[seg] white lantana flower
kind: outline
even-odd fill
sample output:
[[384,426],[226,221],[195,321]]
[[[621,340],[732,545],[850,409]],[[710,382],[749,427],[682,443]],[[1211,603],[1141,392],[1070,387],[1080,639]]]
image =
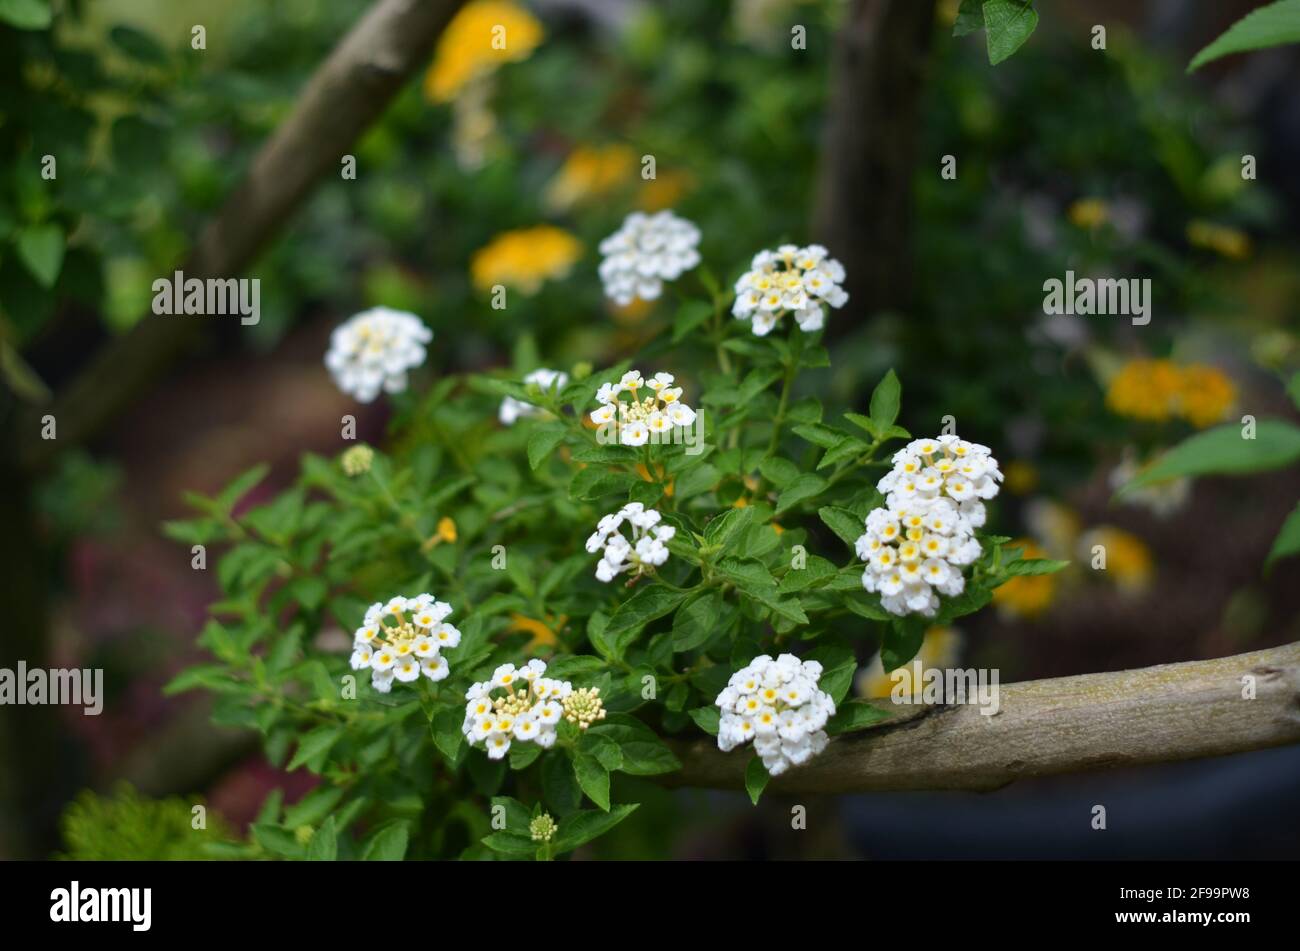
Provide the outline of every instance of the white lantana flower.
[[[510,396],[505,396],[499,410],[499,419],[502,424],[512,426],[519,418],[541,416],[544,411],[538,407]],[[540,367],[522,378],[525,384],[536,384],[544,391],[557,392],[567,385],[569,378],[565,372]]]
[[736,298],[731,311],[736,318],[750,320],[753,333],[762,337],[770,332],[785,314],[792,314],[802,331],[811,332],[822,329],[827,306],[841,309],[849,298],[841,286],[845,278],[844,268],[837,260],[829,257],[827,249],[819,244],[802,247],[783,245],[772,251],[760,251],[752,260],[750,269],[738,279],[735,285]]
[[662,294],[663,281],[672,281],[698,264],[701,259],[697,249],[701,234],[694,224],[666,210],[650,215],[640,212],[629,213],[619,230],[600,242],[599,249],[604,258],[599,268],[605,294],[621,306],[628,306],[634,299],[655,300]]
[[444,680],[450,673],[450,667],[440,651],[457,647],[461,638],[459,630],[445,621],[452,612],[450,604],[437,601],[432,594],[423,593],[412,598],[397,596],[386,602],[376,602],[367,611],[362,625],[355,633],[350,664],[353,670],[371,669],[372,687],[383,693],[391,692],[393,681],[412,682],[423,676],[434,682]]
[[725,753],[751,740],[769,775],[778,776],[792,766],[802,765],[825,748],[829,739],[823,727],[836,710],[833,699],[817,685],[824,669],[818,661],[803,661],[787,652],[774,659],[769,655],[760,655],[733,675],[715,702],[721,712],[718,737],[718,747]]
[[[659,372],[647,381],[638,370],[630,370],[616,383],[609,382],[602,384],[595,396],[600,406],[589,414],[593,423],[617,433],[617,442],[636,447],[652,442],[657,444],[671,442],[673,429],[692,426],[697,418],[696,411],[681,401],[682,387],[673,385],[675,378],[671,373]],[[626,392],[630,398],[625,400],[619,397]]]
[[423,364],[426,356],[425,346],[432,338],[432,331],[414,314],[385,307],[376,307],[357,314],[333,330],[325,362],[340,389],[362,402],[372,402],[381,392],[396,393],[406,389],[408,371]]
[[963,569],[980,558],[982,548],[974,533],[987,520],[983,501],[997,496],[1003,476],[989,448],[948,435],[932,439],[915,440],[893,455],[893,468],[876,486],[886,497],[886,506],[872,511],[865,521],[866,532],[855,541],[856,552],[866,563],[862,584],[867,591],[880,593],[882,608],[899,617],[915,613],[934,618],[942,596],[953,597],[964,591]]
[[[544,677],[547,665],[539,659],[533,659],[517,669],[513,664],[500,665],[489,680],[473,684],[466,692],[467,705],[461,729],[471,746],[482,746],[491,760],[505,757],[513,742],[532,742],[545,749],[555,743],[557,725],[562,718],[573,719],[580,714],[596,719],[604,719],[603,705],[596,699],[593,703],[591,691],[575,691],[571,683]],[[570,698],[581,695],[581,702],[571,717],[568,705]]]
[[[602,552],[602,556],[596,567],[596,579],[607,583],[625,571],[630,572],[629,584],[643,574],[663,565],[669,557],[667,543],[675,536],[676,528],[661,523],[662,517],[657,510],[645,508],[642,503],[634,502],[626,505],[617,512],[602,517],[595,532],[586,541],[586,550],[590,553]],[[625,522],[632,529],[630,539],[620,531]]]

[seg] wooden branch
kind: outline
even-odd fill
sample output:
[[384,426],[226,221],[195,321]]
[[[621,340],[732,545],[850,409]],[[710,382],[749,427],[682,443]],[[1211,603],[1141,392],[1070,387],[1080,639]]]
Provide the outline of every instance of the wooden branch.
[[[837,35],[832,61],[829,100],[821,147],[811,233],[845,265],[851,312],[862,316],[886,308],[905,308],[911,301],[912,180],[916,159],[921,94],[934,22],[935,0],[852,0]],[[831,320],[830,328],[849,326],[848,322]]]
[[[465,0],[378,0],[313,74],[288,117],[256,154],[244,179],[200,235],[188,259],[180,266],[187,278],[234,277],[247,267],[303,202],[322,175],[338,171],[343,155],[384,110],[412,73],[427,61],[436,38]],[[22,464],[29,469],[41,467],[55,451],[90,437],[144,391],[202,333],[205,318],[147,316],[99,353],[52,404],[28,415],[20,431]],[[52,412],[57,422],[58,440],[39,439],[39,417]]]
[[[1300,643],[1225,658],[1004,685],[1000,691],[1000,713],[985,717],[977,706],[897,707],[886,699],[879,706],[898,715],[898,721],[833,739],[820,757],[773,780],[769,789],[779,793],[841,793],[894,790],[993,790],[1020,778],[1185,760],[1300,743]],[[753,752],[746,748],[723,755],[710,740],[676,746],[684,770],[662,777],[667,784],[743,790],[743,772]],[[1256,698],[1243,699],[1243,679],[1254,677]]]

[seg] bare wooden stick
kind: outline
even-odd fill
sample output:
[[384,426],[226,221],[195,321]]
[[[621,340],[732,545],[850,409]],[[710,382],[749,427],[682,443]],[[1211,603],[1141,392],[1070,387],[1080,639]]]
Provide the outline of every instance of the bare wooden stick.
[[[200,235],[189,258],[181,267],[187,278],[233,277],[247,267],[302,203],[323,174],[339,168],[343,154],[383,112],[410,75],[427,60],[434,41],[465,0],[378,0],[313,74],[288,117],[256,154],[244,179]],[[201,332],[204,321],[195,318],[146,316],[127,334],[105,347],[54,401],[28,416],[20,431],[22,461],[27,469],[41,467],[55,451],[87,439],[145,390]],[[58,440],[40,439],[39,417],[51,412],[58,423]]]
[[[834,739],[818,758],[771,781],[771,791],[795,793],[840,793],[893,790],[993,790],[1020,778],[1175,761],[1230,754],[1300,742],[1300,643],[1225,658],[1002,685],[999,713],[985,717],[976,706],[896,707],[888,700],[879,703],[898,717],[898,721]],[[662,777],[670,785],[742,789],[744,769],[753,752],[747,748],[723,755],[710,740],[676,745],[684,770]],[[1254,699],[1246,699],[1247,684],[1253,684]]]

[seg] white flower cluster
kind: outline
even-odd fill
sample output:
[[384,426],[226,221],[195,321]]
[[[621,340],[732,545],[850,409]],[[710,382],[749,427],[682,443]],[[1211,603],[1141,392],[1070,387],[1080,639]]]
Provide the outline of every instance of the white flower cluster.
[[762,337],[770,332],[785,313],[792,313],[802,331],[812,332],[823,328],[826,306],[842,308],[849,297],[840,285],[845,280],[845,271],[839,261],[829,257],[826,247],[814,244],[802,248],[792,245],[782,245],[774,251],[761,251],[752,259],[751,269],[741,276],[735,285],[736,298],[731,311],[736,318],[750,320],[753,333]]
[[407,372],[423,363],[426,356],[425,346],[432,338],[432,331],[414,314],[383,307],[376,307],[355,315],[333,330],[325,362],[340,389],[362,402],[372,402],[380,392],[395,393],[403,391],[407,385]]
[[447,661],[441,654],[442,650],[455,648],[461,641],[461,631],[444,621],[454,610],[448,603],[436,601],[432,594],[423,593],[411,598],[397,596],[384,603],[375,603],[366,612],[363,625],[355,632],[351,667],[355,670],[368,669],[372,670],[372,687],[383,693],[391,692],[393,681],[412,682],[422,674],[435,682],[445,679],[450,673]]
[[[618,511],[602,517],[595,532],[586,541],[586,550],[590,553],[603,552],[596,570],[596,578],[603,582],[610,582],[620,573],[630,570],[632,574],[630,581],[649,570],[664,564],[670,555],[666,544],[675,536],[676,529],[670,525],[661,524],[662,516],[657,510],[645,508],[642,503],[634,502],[626,505]],[[620,530],[625,521],[631,526],[632,536],[630,540]]]
[[731,676],[727,687],[717,697],[716,704],[721,711],[718,738],[719,748],[726,753],[752,739],[756,751],[770,776],[778,776],[792,766],[802,765],[825,748],[829,738],[824,730],[828,718],[835,713],[835,704],[829,695],[817,687],[823,666],[815,661],[802,661],[788,653],[775,658],[762,654]]
[[697,249],[701,234],[694,224],[666,210],[650,215],[637,211],[627,216],[619,230],[602,241],[598,247],[604,258],[599,268],[599,275],[604,285],[604,294],[621,306],[630,305],[634,299],[653,300],[661,296],[663,281],[672,281],[698,264],[701,259]]
[[949,435],[913,441],[893,456],[893,468],[876,486],[886,497],[886,507],[873,510],[866,519],[866,533],[856,540],[856,552],[866,563],[862,582],[867,591],[880,593],[883,608],[901,617],[915,612],[932,618],[939,608],[939,595],[956,596],[964,590],[963,568],[979,559],[982,547],[973,534],[986,522],[983,500],[997,496],[1003,476],[988,448]]
[[[499,410],[499,419],[502,424],[512,426],[519,418],[539,416],[543,411],[535,405],[519,400],[511,396],[505,396]],[[522,378],[525,384],[535,383],[544,391],[557,392],[568,384],[569,376],[564,372],[540,367]]]
[[564,700],[574,692],[570,682],[545,678],[546,663],[534,658],[520,668],[508,663],[497,667],[491,679],[473,684],[466,693],[467,704],[462,729],[471,746],[483,745],[490,759],[500,759],[507,754],[513,741],[532,742],[543,748],[550,748],[555,742],[557,725],[564,716]]
[[[653,378],[645,381],[639,371],[631,370],[624,374],[617,384],[608,382],[601,385],[595,397],[601,405],[590,413],[590,420],[599,426],[617,426],[618,441],[624,445],[641,447],[652,439],[659,441],[671,433],[674,427],[688,427],[696,421],[696,413],[692,408],[680,401],[682,387],[673,387],[674,375],[664,372],[656,373]],[[620,399],[621,393],[629,393],[631,400]],[[639,396],[646,388],[651,392],[645,397]]]

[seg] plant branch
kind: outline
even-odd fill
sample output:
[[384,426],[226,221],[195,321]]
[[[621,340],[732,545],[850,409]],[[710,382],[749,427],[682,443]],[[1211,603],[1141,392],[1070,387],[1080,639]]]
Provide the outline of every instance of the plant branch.
[[[978,706],[897,707],[887,700],[875,704],[897,715],[893,722],[833,739],[820,757],[773,780],[770,789],[778,793],[844,793],[893,790],[993,790],[1022,778],[1187,760],[1300,743],[1300,642],[1225,658],[1003,685],[1000,691],[1000,712],[983,716]],[[668,785],[744,790],[744,769],[754,753],[748,747],[723,755],[709,739],[674,745],[684,769],[660,778]],[[1243,699],[1246,677],[1254,678],[1255,699]]]
[[[293,111],[254,157],[244,179],[200,235],[182,268],[187,278],[232,278],[249,266],[305,200],[323,175],[340,170],[341,159],[369,126],[378,119],[412,73],[427,60],[433,43],[464,0],[378,0],[317,69],[296,101]],[[41,468],[57,450],[89,439],[151,385],[202,335],[204,317],[146,315],[128,332],[98,353],[51,405],[40,406],[19,424],[20,458],[27,469]],[[57,440],[40,439],[40,418],[47,412],[57,419]]]

